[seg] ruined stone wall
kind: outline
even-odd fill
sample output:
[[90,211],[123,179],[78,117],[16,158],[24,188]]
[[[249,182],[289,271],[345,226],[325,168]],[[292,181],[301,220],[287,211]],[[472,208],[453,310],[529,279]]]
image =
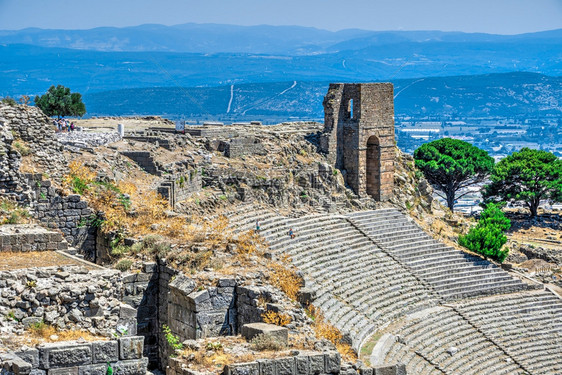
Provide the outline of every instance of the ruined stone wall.
[[34,167],[40,172],[46,173],[53,178],[59,178],[63,176],[67,168],[67,161],[62,151],[62,147],[55,137],[55,129],[52,124],[52,120],[45,116],[39,108],[30,106],[22,105],[11,106],[0,104],[0,123],[4,123],[13,133],[14,138],[22,140],[30,149]]
[[178,275],[170,284],[170,289],[168,311],[169,328],[183,340],[190,339],[197,339],[222,335],[233,335],[237,332],[235,297],[235,281],[231,279],[224,279],[218,280],[217,287],[213,287],[196,290],[196,285],[194,281],[182,275]]
[[185,126],[185,133],[195,137],[212,138],[220,137],[223,138],[230,138],[238,135],[235,129],[229,126]]
[[159,321],[158,313],[160,296],[158,267],[157,263],[152,262],[148,262],[143,264],[142,272],[126,275],[123,279],[123,297],[122,301],[136,309],[136,333],[144,338],[144,351],[143,355],[148,358],[148,362],[149,368],[157,368],[160,363],[158,345],[160,329],[161,325]]
[[67,242],[63,241],[62,233],[51,231],[37,225],[13,224],[15,225],[5,224],[0,226],[0,251],[22,252],[31,251],[63,250],[67,249]]
[[19,201],[25,200],[23,194],[26,188],[24,181],[22,181],[19,171],[21,163],[21,156],[12,145],[14,141],[14,138],[10,128],[5,120],[0,119],[0,194],[11,197]]
[[[263,359],[252,362],[231,364],[226,366],[223,373],[225,375],[239,375],[248,374],[263,375],[274,374],[297,375],[312,375],[335,374],[343,373],[341,366],[341,360],[340,355],[336,352],[322,353],[314,352],[306,353],[306,352],[296,356],[270,359]],[[175,375],[172,371],[166,375]]]
[[128,132],[124,137],[124,139],[131,141],[147,143],[172,151],[190,144],[191,135],[187,134],[176,133],[167,129],[166,131],[153,130],[149,129],[141,132]]
[[83,200],[79,194],[72,194],[67,196],[63,195],[61,190],[53,187],[50,180],[43,180],[42,174],[26,174],[26,182],[32,193],[32,197],[31,213],[42,225],[46,227],[60,230],[64,236],[65,240],[72,246],[80,250],[88,260],[95,261],[96,236],[97,228],[95,224],[95,220],[94,211],[88,207],[87,202]]
[[202,186],[201,169],[191,169],[184,172],[175,174],[159,184],[157,191],[164,199],[168,200],[171,207],[175,207],[176,203],[188,199],[192,194],[201,190]]
[[45,374],[61,375],[96,374],[107,374],[108,364],[110,364],[114,374],[133,375],[146,375],[147,359],[142,357],[143,349],[143,337],[123,337],[108,341],[83,342],[73,341],[43,344],[35,348],[28,348],[12,353],[6,353],[0,354],[0,364],[3,375],[20,375],[29,374],[38,375]]
[[26,326],[41,321],[55,326],[60,329],[85,329],[97,334],[103,334],[112,335],[120,325],[128,327],[132,324],[129,317],[131,307],[121,304],[122,286],[121,274],[115,270],[89,270],[83,267],[75,266],[65,266],[63,267],[54,267],[27,269],[0,272],[0,316],[12,316],[13,320],[1,319],[0,326],[3,334],[21,334]]
[[234,138],[227,142],[224,142],[224,156],[232,158],[241,156],[246,155],[265,155],[265,150],[263,145],[257,138],[248,136],[250,137],[240,137]]
[[121,154],[131,159],[141,167],[145,171],[150,174],[156,175],[161,177],[163,168],[156,163],[149,151],[122,151]]
[[165,259],[161,259],[158,262],[159,279],[158,283],[159,287],[158,312],[158,327],[159,331],[158,338],[158,347],[160,355],[160,368],[166,368],[168,363],[168,359],[172,353],[170,347],[161,331],[161,329],[164,324],[169,325],[168,313],[169,307],[170,286],[169,285],[172,280],[177,277],[178,271],[175,270],[168,265]]

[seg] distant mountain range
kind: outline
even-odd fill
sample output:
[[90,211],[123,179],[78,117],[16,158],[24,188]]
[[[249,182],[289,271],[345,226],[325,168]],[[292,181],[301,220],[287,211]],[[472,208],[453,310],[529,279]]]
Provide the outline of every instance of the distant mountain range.
[[[216,119],[230,121],[269,119],[280,121],[300,119],[323,119],[322,100],[327,91],[329,82],[294,81],[287,82],[243,84],[214,87],[172,87],[117,90],[88,94],[84,97],[89,115],[140,115],[157,114],[176,119]],[[436,77],[417,79],[393,80],[395,87],[395,116],[431,117],[439,119],[462,117],[513,117],[562,116],[562,77],[551,77],[533,73],[507,73],[472,76]]]
[[99,28],[87,30],[55,30],[27,29],[16,31],[0,31],[0,97],[43,94],[51,85],[61,84],[83,94],[90,114],[159,114],[209,116],[274,116],[321,117],[321,103],[329,82],[391,81],[395,83],[397,114],[448,116],[458,114],[474,116],[541,113],[559,114],[562,101],[558,76],[562,76],[562,30],[508,36],[487,34],[432,31],[387,31],[345,30],[336,32],[295,26],[239,26],[208,24],[187,24],[172,26],[150,25],[122,28]]
[[374,31],[351,29],[334,32],[307,27],[295,26],[244,26],[188,23],[180,25],[170,26],[151,24],[123,28],[103,27],[85,30],[48,30],[33,28],[14,31],[0,30],[0,44],[25,44],[44,47],[65,48],[111,52],[119,52],[123,51],[136,52],[158,51],[163,52],[274,54],[289,55],[306,55],[337,52],[400,44],[420,44],[425,45],[439,43],[468,43],[474,45],[505,45],[546,44],[560,45],[562,37],[562,29],[550,31],[515,35],[499,35],[479,33],[446,32],[438,31]]

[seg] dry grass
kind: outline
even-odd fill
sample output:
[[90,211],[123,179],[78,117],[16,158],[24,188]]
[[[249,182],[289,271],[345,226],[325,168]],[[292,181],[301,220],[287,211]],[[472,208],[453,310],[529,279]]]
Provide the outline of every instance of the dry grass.
[[2,197],[0,200],[0,224],[26,224],[32,222],[30,215],[27,209],[18,205],[17,203],[7,198]]
[[107,340],[105,337],[92,335],[90,332],[81,330],[58,330],[56,327],[40,322],[30,326],[26,331],[25,335],[21,337],[34,346],[41,343],[47,343],[65,341],[70,341],[79,339],[83,339],[87,341],[96,341]]
[[234,353],[230,351],[225,351],[225,348],[231,348],[236,346],[241,347],[248,347],[246,341],[239,336],[235,337],[225,337],[218,340],[207,340],[203,341],[200,349],[198,350],[187,348],[179,353],[178,358],[184,362],[188,363],[200,371],[205,370],[215,372],[230,363],[243,362],[249,362],[256,359],[255,354],[244,350],[238,350]]
[[34,251],[32,252],[0,252],[0,271],[4,271],[36,267],[64,266],[65,265],[83,265],[70,258],[53,251]]
[[262,314],[262,318],[265,323],[272,324],[280,326],[285,326],[289,324],[292,320],[290,316],[286,314],[273,311],[269,310]]
[[312,305],[309,305],[306,312],[313,321],[313,328],[318,339],[326,339],[333,343],[344,360],[353,362],[357,360],[357,355],[353,349],[349,344],[342,342],[343,336],[338,329],[326,321],[325,317],[320,310]]
[[297,275],[295,270],[289,265],[289,257],[283,257],[280,262],[272,262],[268,265],[269,269],[269,274],[268,276],[270,284],[281,290],[292,300],[296,300],[299,291],[304,281]]

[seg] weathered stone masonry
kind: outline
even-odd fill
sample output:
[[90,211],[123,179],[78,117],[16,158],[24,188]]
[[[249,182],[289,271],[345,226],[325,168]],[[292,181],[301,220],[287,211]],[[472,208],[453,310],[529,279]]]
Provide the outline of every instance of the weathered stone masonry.
[[324,100],[325,118],[325,127],[320,139],[320,150],[328,154],[328,158],[331,164],[344,172],[346,183],[360,196],[368,195],[379,201],[387,200],[392,196],[394,167],[394,120],[393,87],[391,83],[337,84],[331,84]]

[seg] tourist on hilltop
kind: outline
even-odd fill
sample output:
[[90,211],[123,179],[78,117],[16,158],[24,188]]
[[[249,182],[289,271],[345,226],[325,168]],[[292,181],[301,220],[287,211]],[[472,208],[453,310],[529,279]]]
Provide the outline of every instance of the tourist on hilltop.
[[259,233],[260,231],[260,225],[258,220],[256,220],[256,233]]
[[293,228],[290,228],[288,234],[292,240],[293,239],[295,238],[295,235],[292,229]]
[[75,130],[75,126],[73,122],[71,122],[70,125],[70,131],[74,131]]

